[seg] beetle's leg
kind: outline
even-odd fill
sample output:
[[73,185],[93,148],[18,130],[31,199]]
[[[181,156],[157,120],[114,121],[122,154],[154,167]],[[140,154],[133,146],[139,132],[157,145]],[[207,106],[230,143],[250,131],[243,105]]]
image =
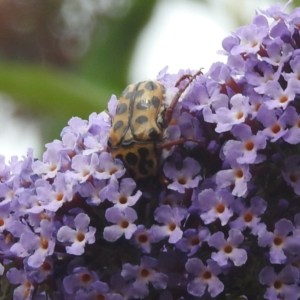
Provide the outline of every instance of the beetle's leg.
[[166,111],[165,116],[165,124],[169,124],[172,118],[173,111],[180,97],[184,92],[190,84],[198,75],[202,74],[201,69],[193,75],[189,75],[191,74],[184,75],[179,79],[175,85],[176,86],[178,86],[183,79],[189,78],[188,82],[187,83],[183,88],[179,89],[175,95]]

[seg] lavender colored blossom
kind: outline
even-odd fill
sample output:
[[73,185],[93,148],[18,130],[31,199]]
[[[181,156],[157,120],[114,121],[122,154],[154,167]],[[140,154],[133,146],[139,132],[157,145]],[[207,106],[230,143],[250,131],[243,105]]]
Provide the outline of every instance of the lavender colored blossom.
[[244,124],[240,124],[233,127],[231,131],[235,137],[241,140],[239,141],[233,140],[229,140],[225,145],[223,149],[224,155],[227,160],[231,160],[235,158],[238,163],[243,164],[248,163],[246,164],[258,163],[262,162],[265,158],[265,156],[257,153],[257,150],[264,149],[266,146],[266,137],[260,130],[256,135],[252,135],[250,126]]
[[259,275],[259,279],[261,284],[269,286],[266,291],[264,295],[264,299],[279,299],[282,297],[285,299],[289,299],[294,300],[299,299],[300,295],[300,288],[297,284],[299,280],[299,270],[291,265],[287,265],[277,274],[276,274],[273,267],[269,266],[262,269]]
[[11,268],[7,273],[6,275],[9,282],[15,285],[18,285],[15,289],[13,293],[13,299],[16,300],[27,300],[32,299],[32,295],[34,291],[34,287],[30,281],[28,279],[25,272],[21,270],[19,270],[15,268]]
[[188,252],[188,254],[187,254],[189,257],[195,254],[201,246],[203,242],[207,242],[210,238],[210,234],[209,230],[205,227],[200,227],[202,228],[198,228],[198,230],[194,229],[188,229],[183,233],[183,237],[176,243],[176,247],[182,251],[184,252]]
[[222,226],[226,225],[228,221],[233,214],[232,210],[230,209],[230,205],[234,202],[234,198],[231,193],[225,190],[216,191],[216,192],[211,189],[206,189],[199,193],[197,201],[193,204],[200,209],[200,216],[206,225],[207,224],[214,222],[217,218],[220,219]]
[[82,184],[78,187],[78,192],[82,197],[86,198],[86,202],[90,205],[96,206],[103,202],[105,199],[100,196],[100,192],[107,186],[107,184],[105,180],[96,180],[92,183],[90,182],[86,182]]
[[300,87],[299,81],[294,78],[292,78],[288,80],[287,85],[287,89],[283,90],[278,82],[271,81],[266,84],[265,88],[266,89],[262,92],[270,98],[270,100],[265,100],[265,105],[270,109],[282,107],[282,108],[286,108],[289,103],[294,99],[297,93],[299,93]]
[[239,197],[244,196],[247,192],[247,182],[251,179],[251,175],[249,171],[249,165],[245,164],[240,164],[238,163],[234,160],[230,160],[230,165],[232,169],[224,170],[219,171],[216,175],[216,181],[217,185],[221,188],[224,188],[233,186],[232,194]]
[[103,237],[108,241],[113,242],[120,238],[124,234],[126,239],[130,239],[135,231],[137,227],[133,222],[137,219],[137,215],[134,209],[127,207],[125,209],[121,209],[117,207],[113,207],[106,210],[105,216],[108,221],[117,225],[108,226],[104,228]]
[[88,226],[90,219],[85,213],[79,213],[74,219],[74,224],[75,230],[67,226],[63,226],[58,230],[57,234],[57,238],[60,242],[67,243],[71,243],[71,245],[66,247],[67,254],[68,253],[76,255],[80,255],[84,252],[84,248],[86,244],[91,244],[95,242],[95,234],[96,228]]
[[196,276],[192,281],[188,283],[187,291],[194,296],[201,297],[204,293],[207,287],[209,294],[213,297],[215,297],[223,291],[224,287],[223,283],[219,279],[216,275],[218,275],[221,273],[221,269],[218,264],[214,261],[210,259],[207,260],[207,267],[203,264],[201,260],[197,258],[190,258],[187,262],[185,266],[187,271],[192,274]]
[[226,107],[221,107],[217,109],[215,114],[213,114],[211,109],[207,106],[205,107],[203,112],[205,121],[212,123],[217,123],[216,132],[220,133],[228,131],[236,124],[240,124],[244,122],[248,114],[249,107],[248,98],[240,94],[236,94],[230,99],[229,103],[230,109]]
[[150,253],[151,251],[151,242],[152,244],[155,240],[155,237],[151,230],[146,229],[144,225],[138,225],[136,230],[133,235],[134,241],[142,250],[142,251],[146,253]]
[[[242,27],[238,29],[234,35],[240,40],[238,41],[243,41],[243,43],[239,43],[231,49],[231,55],[235,55],[243,53],[249,54],[258,52],[260,47],[264,40],[267,36],[268,32],[268,24],[266,19],[261,19],[257,16],[254,20],[253,24],[247,25]],[[260,22],[255,22],[255,21],[259,21]]]
[[236,199],[232,206],[232,210],[238,214],[238,218],[229,223],[231,228],[235,228],[243,232],[246,228],[250,228],[252,233],[255,235],[259,235],[266,230],[266,226],[264,223],[260,222],[261,218],[257,217],[264,213],[267,207],[267,203],[262,198],[256,197],[251,199],[251,206],[247,207],[242,199]]
[[139,265],[124,264],[121,274],[125,280],[132,280],[133,294],[134,298],[141,298],[147,296],[149,292],[148,286],[150,282],[155,289],[166,289],[168,277],[164,274],[156,271],[155,269],[157,265],[157,261],[153,258],[147,256],[143,256],[141,260],[141,264]]
[[200,166],[198,162],[191,158],[188,157],[183,160],[182,164],[182,168],[180,170],[176,169],[175,165],[170,163],[166,163],[164,166],[164,172],[167,177],[173,180],[173,182],[167,186],[169,187],[167,188],[177,191],[181,193],[184,193],[185,189],[189,188],[193,188],[197,186],[201,178],[201,176],[196,176],[200,171]]
[[282,219],[275,223],[275,228],[274,232],[265,231],[261,233],[259,237],[258,244],[262,247],[270,246],[270,262],[276,264],[284,264],[287,258],[285,251],[289,252],[294,255],[300,251],[300,241],[296,237],[288,236],[294,229],[292,222],[286,219]]
[[274,142],[276,141],[285,135],[287,131],[286,126],[285,118],[282,117],[284,116],[278,116],[279,113],[280,115],[280,111],[271,110],[269,109],[264,105],[262,105],[259,110],[257,114],[257,120],[261,122],[264,126],[266,128],[261,131],[272,141],[270,142]]
[[172,208],[167,205],[162,205],[155,210],[155,220],[160,223],[162,223],[165,225],[154,225],[151,227],[151,231],[155,237],[155,240],[158,241],[168,236],[169,243],[175,243],[181,238],[183,233],[181,229],[180,223],[185,217],[187,213],[185,209],[176,207]]
[[136,187],[136,185],[135,181],[130,178],[126,178],[121,180],[120,185],[119,183],[115,176],[113,176],[110,181],[110,184],[104,189],[100,192],[100,198],[105,199],[105,198],[112,202],[114,206],[119,208],[122,209],[126,207],[135,205],[135,204],[141,196],[143,192],[139,191],[137,191],[133,196],[132,194]]
[[227,265],[229,258],[233,262],[235,266],[240,266],[246,263],[247,258],[247,254],[245,250],[236,248],[243,242],[244,238],[242,234],[239,230],[235,229],[230,229],[228,234],[229,236],[226,242],[223,232],[217,232],[211,236],[208,242],[209,245],[219,250],[218,252],[213,252],[211,257],[221,266]]
[[97,274],[93,271],[91,271],[84,267],[76,267],[78,268],[74,268],[73,273],[68,276],[64,277],[63,284],[64,290],[67,294],[72,295],[74,296],[78,291],[83,290],[89,289],[92,285],[92,284],[98,280],[98,278]]

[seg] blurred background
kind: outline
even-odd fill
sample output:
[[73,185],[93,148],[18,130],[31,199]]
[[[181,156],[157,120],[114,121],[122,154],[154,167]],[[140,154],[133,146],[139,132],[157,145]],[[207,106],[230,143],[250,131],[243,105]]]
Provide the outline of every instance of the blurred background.
[[[280,1],[264,0],[155,0],[148,1],[130,0],[0,0],[0,115],[1,121],[0,142],[0,154],[5,155],[8,162],[13,155],[24,156],[29,148],[34,148],[35,157],[40,157],[44,149],[44,144],[60,137],[60,132],[72,116],[78,116],[86,120],[90,113],[104,111],[111,94],[119,95],[129,83],[155,78],[160,70],[167,66],[169,72],[176,73],[181,69],[198,69],[203,67],[205,72],[214,61],[226,61],[226,57],[216,54],[221,48],[222,40],[238,27],[251,22],[257,8],[265,9]],[[295,0],[288,10],[300,4],[300,0]]]

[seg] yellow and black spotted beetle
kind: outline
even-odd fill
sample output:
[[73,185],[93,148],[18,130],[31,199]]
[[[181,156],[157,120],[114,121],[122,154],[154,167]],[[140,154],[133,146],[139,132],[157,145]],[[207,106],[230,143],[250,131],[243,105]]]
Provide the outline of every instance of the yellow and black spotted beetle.
[[[115,115],[113,119],[108,141],[108,148],[113,158],[117,158],[122,160],[130,176],[137,180],[144,180],[156,176],[157,172],[160,152],[165,147],[171,146],[168,143],[163,145],[164,130],[167,128],[172,118],[173,111],[180,97],[194,79],[194,78],[202,73],[199,71],[193,75],[185,75],[181,77],[175,86],[178,86],[181,81],[188,78],[188,81],[184,87],[178,90],[168,106],[165,100],[166,98],[165,88],[162,84],[156,81],[146,81],[129,85],[123,92],[118,102]],[[177,144],[182,143],[182,141],[177,142],[172,144]]]

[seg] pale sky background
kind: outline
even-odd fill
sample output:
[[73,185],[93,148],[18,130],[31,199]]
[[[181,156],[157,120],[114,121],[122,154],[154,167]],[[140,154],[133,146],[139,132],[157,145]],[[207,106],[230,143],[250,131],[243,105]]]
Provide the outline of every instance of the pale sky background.
[[[140,39],[135,52],[129,77],[129,82],[136,82],[148,79],[154,79],[162,68],[168,65],[170,73],[176,73],[180,69],[195,69],[204,68],[204,71],[208,70],[211,64],[216,61],[226,61],[226,58],[216,53],[221,47],[222,40],[227,36],[237,27],[231,19],[231,15],[226,12],[223,5],[228,5],[233,9],[245,20],[245,24],[250,22],[253,17],[257,7],[264,9],[270,6],[270,1],[264,0],[209,0],[209,6],[196,2],[184,0],[161,0],[155,10],[152,19],[141,35]],[[5,156],[8,161],[12,155],[25,156],[28,148],[33,148],[39,150],[38,135],[38,131],[34,123],[17,121],[16,117],[12,115],[14,110],[10,103],[1,104],[2,110],[0,113],[1,122],[4,127],[1,131],[0,137],[1,143],[1,154]],[[35,151],[36,155],[39,151]]]

